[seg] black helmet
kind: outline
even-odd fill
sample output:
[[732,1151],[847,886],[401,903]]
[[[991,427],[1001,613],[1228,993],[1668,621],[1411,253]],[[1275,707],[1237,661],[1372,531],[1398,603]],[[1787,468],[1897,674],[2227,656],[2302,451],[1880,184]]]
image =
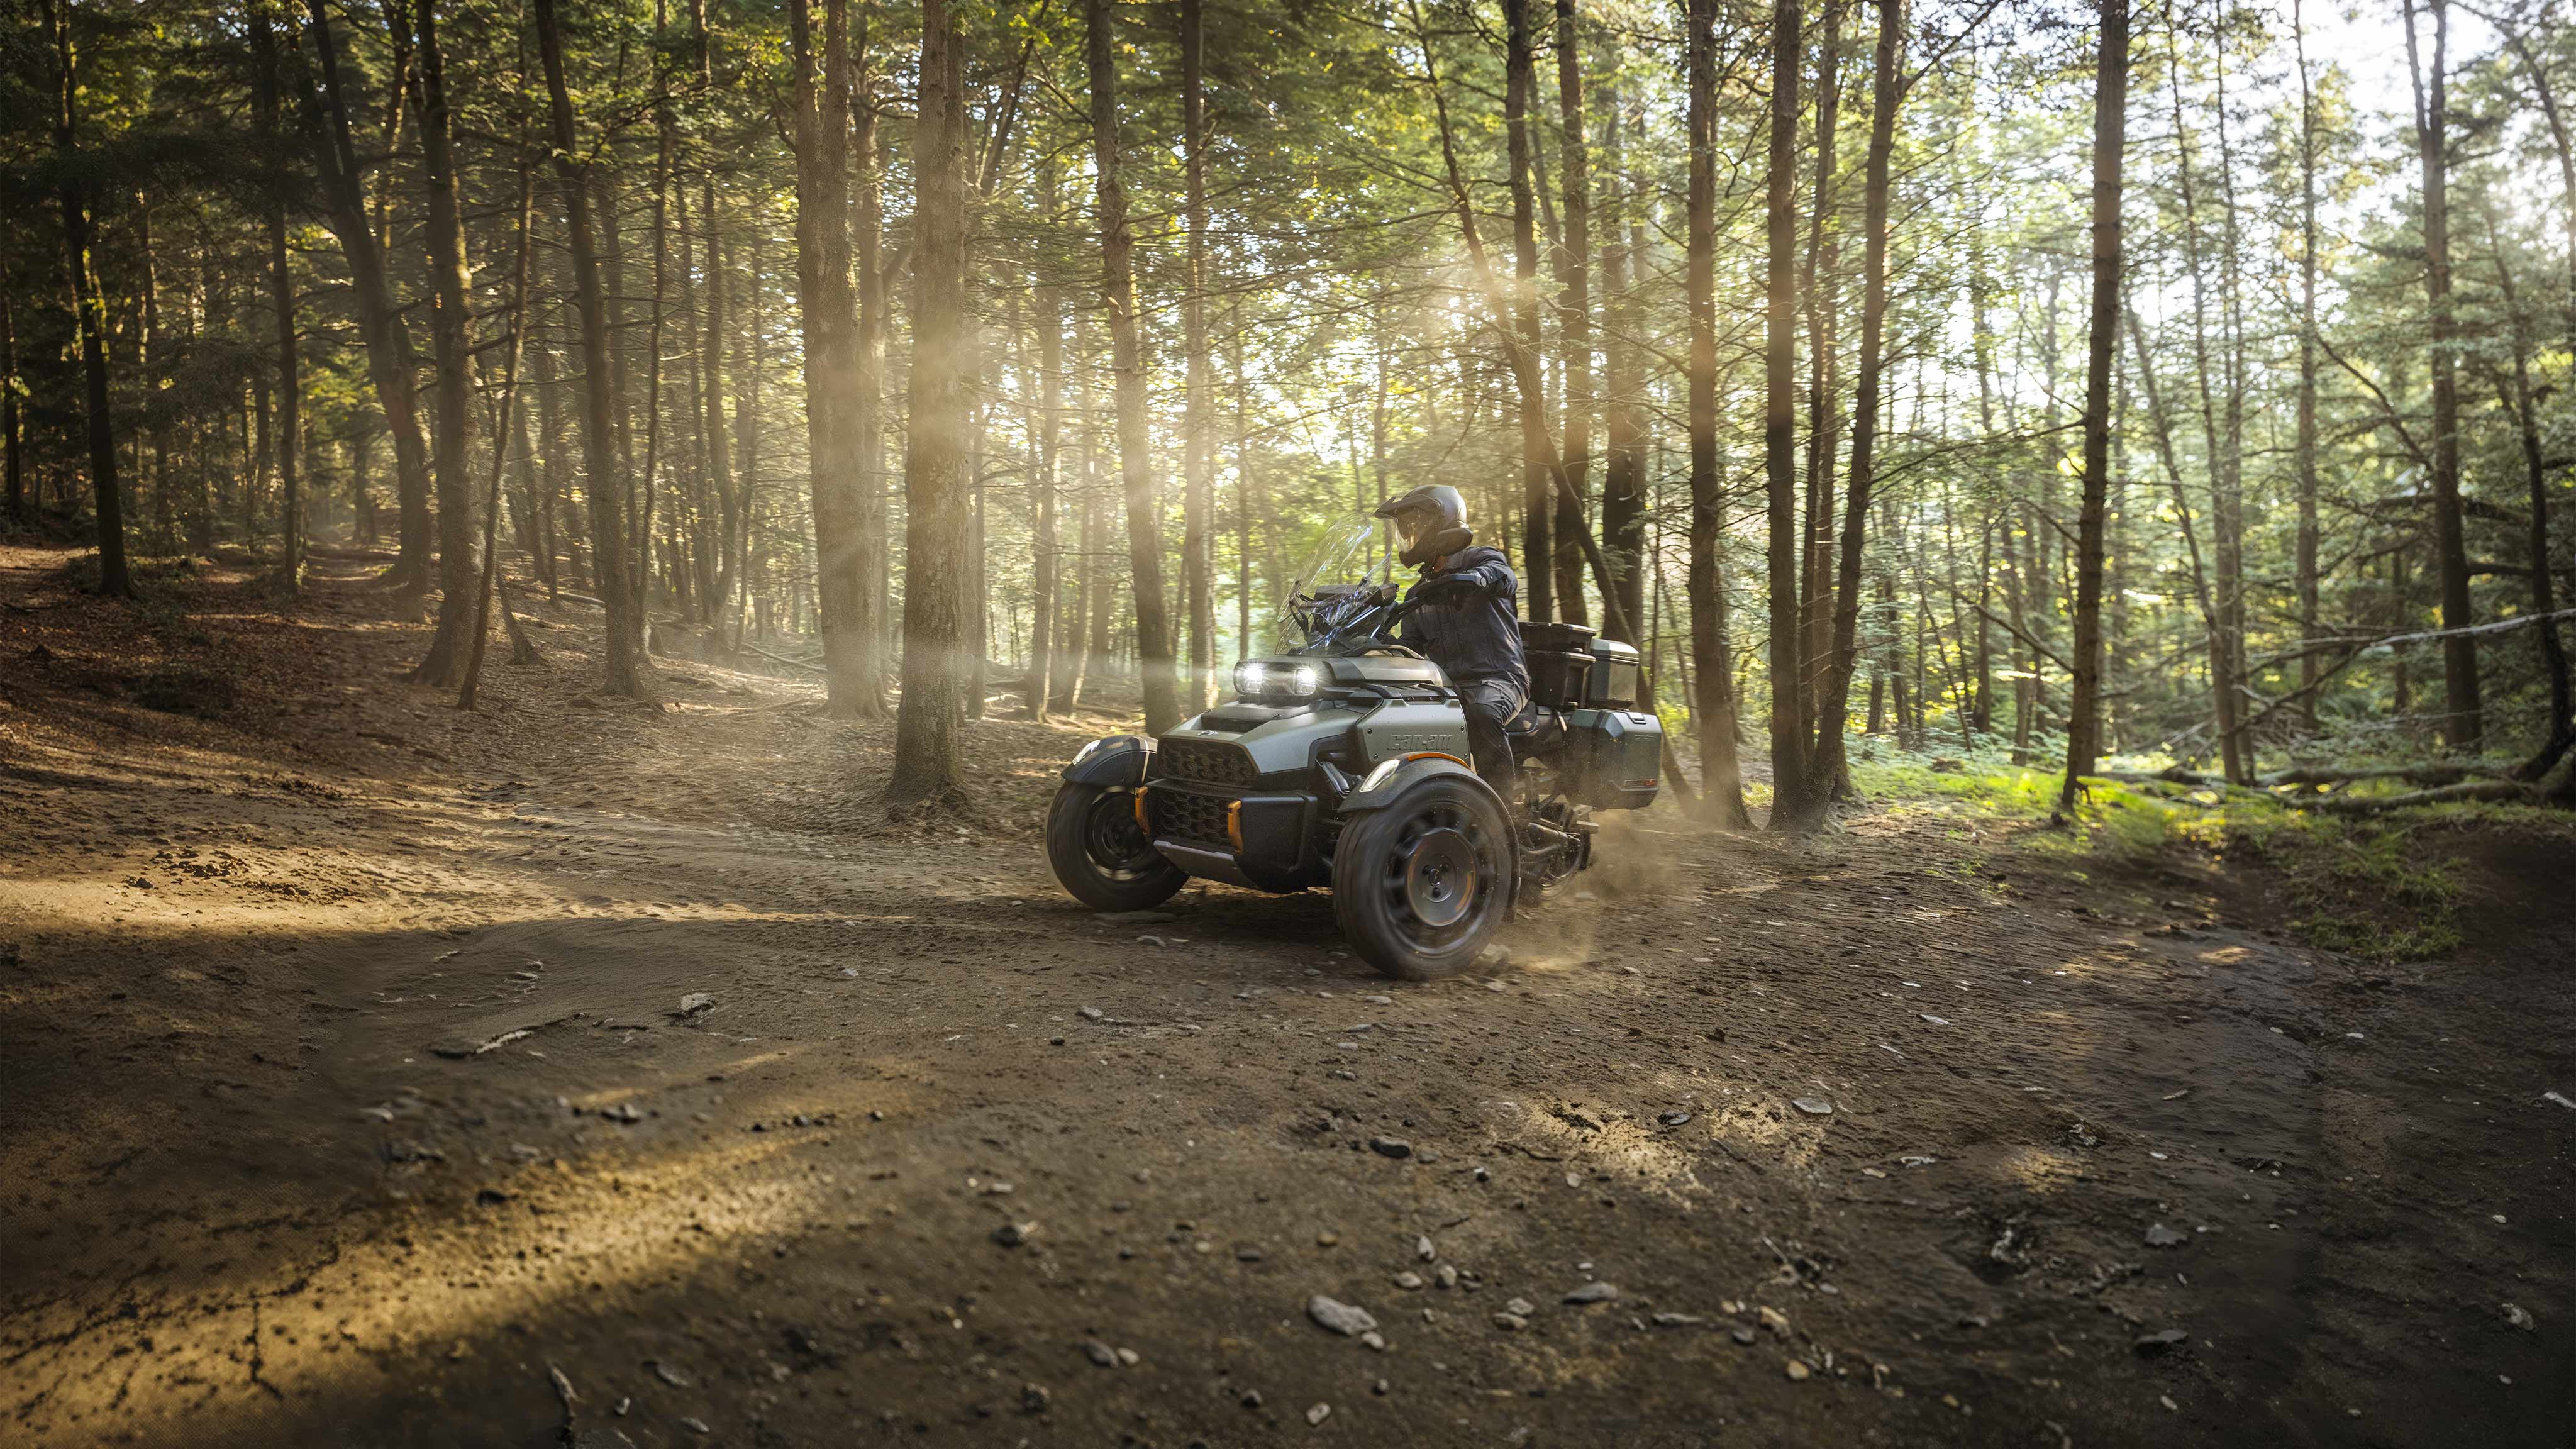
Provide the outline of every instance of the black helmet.
[[1443,485],[1424,485],[1377,508],[1375,516],[1393,519],[1404,545],[1401,557],[1404,564],[1420,566],[1464,548],[1472,541],[1472,532],[1467,528],[1464,501],[1457,489]]

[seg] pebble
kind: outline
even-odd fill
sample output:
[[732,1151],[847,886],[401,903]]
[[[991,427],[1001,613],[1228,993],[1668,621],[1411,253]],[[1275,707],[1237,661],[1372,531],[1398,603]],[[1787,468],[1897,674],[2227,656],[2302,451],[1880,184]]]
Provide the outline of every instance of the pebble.
[[1318,1246],[1330,1248],[1337,1245],[1340,1240],[1338,1233],[1330,1231],[1318,1232],[1315,1240]]
[[1319,1325],[1345,1336],[1355,1336],[1375,1330],[1378,1322],[1365,1309],[1342,1303],[1321,1294],[1310,1298],[1307,1307],[1308,1316]]
[[2536,1331],[2536,1320],[2530,1312],[2516,1304],[2508,1302],[2501,1305],[2504,1317],[2510,1326],[2525,1331]]
[[1620,1290],[1613,1284],[1601,1281],[1594,1281],[1582,1285],[1564,1295],[1563,1302],[1570,1305],[1586,1305],[1614,1301],[1619,1297]]
[[1383,1352],[1387,1351],[1388,1345],[1384,1337],[1378,1332],[1372,1331],[1362,1334],[1360,1337],[1363,1344],[1374,1351]]
[[1383,1156],[1393,1159],[1403,1159],[1413,1155],[1412,1144],[1402,1139],[1383,1137],[1371,1137],[1368,1144],[1371,1150]]
[[1021,1395],[1023,1412],[1035,1414],[1044,1412],[1051,1406],[1051,1392],[1043,1385],[1033,1382],[1023,1384]]
[[1803,1381],[1809,1378],[1812,1372],[1807,1364],[1800,1360],[1791,1359],[1787,1361],[1785,1369],[1787,1378],[1792,1381]]
[[1096,1339],[1088,1339],[1082,1345],[1082,1351],[1091,1362],[1100,1367],[1114,1367],[1118,1361],[1118,1354],[1106,1344]]
[[2158,1222],[2151,1225],[2144,1233],[2144,1241],[2148,1246],[2162,1248],[2178,1246],[2188,1241],[2187,1234]]
[[679,1014],[684,1017],[697,1014],[712,1008],[715,1002],[711,994],[703,992],[685,993],[679,1004]]
[[1677,1312],[1657,1312],[1652,1317],[1652,1322],[1659,1327],[1679,1327],[1700,1325],[1704,1320],[1701,1316]]
[[1740,1345],[1752,1345],[1756,1340],[1757,1335],[1753,1329],[1739,1325],[1730,1330],[1730,1335],[1734,1341]]
[[1332,1412],[1329,1404],[1320,1402],[1308,1408],[1305,1413],[1306,1421],[1312,1426],[1320,1425]]
[[1831,1115],[1833,1111],[1832,1104],[1827,1100],[1811,1097],[1793,1098],[1791,1105],[1802,1113],[1818,1116]]
[[1516,1331],[1527,1327],[1528,1320],[1525,1316],[1508,1312],[1499,1312],[1494,1314],[1492,1320],[1497,1327],[1506,1331]]
[[1094,1007],[1086,1006],[1078,1009],[1077,1014],[1089,1020],[1098,1021],[1104,1017],[1101,1009]]
[[711,1434],[712,1430],[705,1422],[693,1416],[684,1416],[680,1421],[683,1426],[687,1428],[693,1433],[701,1435]]
[[1525,1318],[1535,1313],[1536,1306],[1526,1298],[1514,1297],[1507,1301],[1506,1310],[1511,1314]]
[[1418,1235],[1415,1246],[1415,1252],[1418,1259],[1424,1262],[1434,1262],[1437,1257],[1435,1245],[1426,1235]]
[[1442,1263],[1435,1270],[1435,1280],[1440,1288],[1447,1289],[1456,1287],[1459,1280],[1459,1270],[1452,1264]]
[[2186,1343],[2189,1335],[2179,1328],[2170,1328],[2137,1337],[2132,1344],[2137,1353],[2149,1356],[2158,1355]]
[[1247,1390],[1239,1396],[1238,1403],[1247,1410],[1256,1410],[1262,1407],[1264,1401],[1262,1395],[1256,1390]]
[[1692,1113],[1676,1110],[1660,1114],[1657,1120],[1662,1124],[1668,1126],[1678,1126],[1685,1125],[1692,1120]]
[[1395,1275],[1393,1282],[1396,1287],[1405,1291],[1414,1291],[1425,1287],[1425,1280],[1418,1274],[1408,1270]]
[[994,1242],[1005,1247],[1021,1246],[1037,1233],[1039,1224],[1033,1222],[1021,1223],[1007,1223],[997,1228],[991,1235]]

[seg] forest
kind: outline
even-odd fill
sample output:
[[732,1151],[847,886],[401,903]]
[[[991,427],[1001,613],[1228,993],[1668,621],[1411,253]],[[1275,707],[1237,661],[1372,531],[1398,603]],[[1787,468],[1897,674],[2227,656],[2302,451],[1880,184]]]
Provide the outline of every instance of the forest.
[[[2576,7],[2528,0],[12,0],[0,49],[0,1442],[55,1446],[1000,1444],[2565,1446],[2576,1417],[2576,699]],[[1443,600],[1529,667],[1523,699],[1423,623]],[[1472,531],[1415,535],[1376,512],[1426,487],[1456,489]]]
[[649,694],[654,644],[822,671],[834,712],[902,720],[901,797],[959,789],[956,730],[991,709],[1045,718],[1120,680],[1157,729],[1217,699],[1231,661],[1259,650],[1311,539],[1333,519],[1422,482],[1453,483],[1522,572],[1526,616],[1593,624],[1640,645],[1709,819],[1746,823],[1746,789],[1797,828],[1848,792],[1847,739],[2067,769],[2184,767],[2247,786],[2283,769],[2453,761],[2469,794],[2563,793],[2571,723],[2564,642],[2576,301],[2575,29],[2555,7],[2414,6],[2362,22],[2261,5],[1651,5],[864,4],[181,6],[56,2],[10,27],[5,110],[8,509],[84,518],[104,593],[134,590],[137,565],[223,544],[256,550],[291,591],[308,547],[386,547],[385,584],[437,599],[422,681],[463,683],[513,589],[596,598],[612,619],[607,688]]

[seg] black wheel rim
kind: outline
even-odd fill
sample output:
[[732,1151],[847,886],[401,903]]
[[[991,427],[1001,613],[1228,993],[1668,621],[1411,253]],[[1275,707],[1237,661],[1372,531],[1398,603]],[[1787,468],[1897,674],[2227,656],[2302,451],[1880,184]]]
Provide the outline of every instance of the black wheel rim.
[[1472,909],[1480,884],[1471,843],[1461,832],[1444,828],[1426,832],[1415,841],[1406,863],[1406,897],[1413,916],[1429,927],[1440,930],[1454,925]]
[[1450,951],[1476,935],[1491,910],[1494,897],[1491,884],[1503,878],[1500,843],[1480,815],[1464,802],[1444,799],[1424,802],[1401,821],[1377,886],[1395,931],[1419,954],[1437,955]]
[[1136,820],[1136,796],[1126,792],[1104,792],[1093,802],[1087,816],[1083,834],[1086,856],[1102,877],[1112,881],[1134,881],[1154,872],[1163,862]]

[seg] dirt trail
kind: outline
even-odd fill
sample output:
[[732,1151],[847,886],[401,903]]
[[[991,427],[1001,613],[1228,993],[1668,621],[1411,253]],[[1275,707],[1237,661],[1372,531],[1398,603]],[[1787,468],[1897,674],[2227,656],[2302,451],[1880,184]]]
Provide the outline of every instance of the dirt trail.
[[[1929,805],[1877,809],[1810,849],[1709,836],[1655,813],[1609,832],[1605,868],[1516,928],[1506,966],[1433,987],[1378,981],[1338,946],[1327,899],[1193,889],[1160,921],[1100,921],[1051,887],[1032,830],[1055,768],[1088,731],[995,720],[972,728],[984,818],[889,820],[876,804],[890,730],[825,721],[802,684],[673,664],[661,712],[593,697],[582,607],[537,607],[543,670],[495,669],[486,715],[460,716],[397,678],[422,636],[343,566],[290,618],[218,574],[157,615],[66,594],[55,554],[1,551],[0,886],[0,1438],[24,1444],[733,1444],[2576,1444],[2576,1114],[2541,1094],[2576,1094],[2576,934],[2563,841],[2487,841],[2475,940],[2453,961],[2374,976],[2277,935],[2262,884],[2179,859],[2141,876],[2018,846],[2014,830]],[[137,702],[193,667],[243,679],[201,718]],[[1327,1332],[1307,1315],[1316,1294],[1367,1310],[1377,1342]]]

